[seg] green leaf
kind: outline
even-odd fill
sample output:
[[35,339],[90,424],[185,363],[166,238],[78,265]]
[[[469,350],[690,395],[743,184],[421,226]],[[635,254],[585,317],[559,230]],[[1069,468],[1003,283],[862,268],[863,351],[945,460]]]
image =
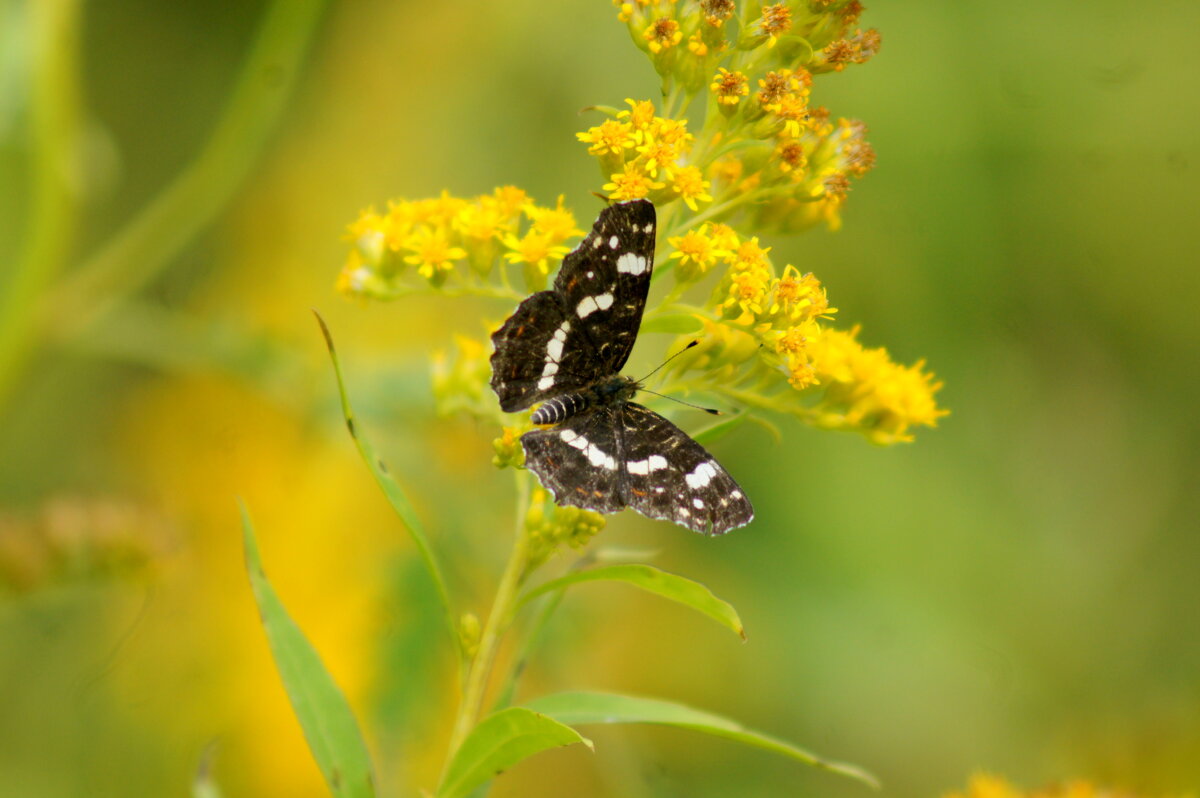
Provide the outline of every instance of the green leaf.
[[640,328],[640,333],[658,333],[691,334],[700,331],[703,325],[701,321],[694,314],[674,313],[655,315],[646,319]]
[[742,425],[748,419],[748,414],[743,411],[715,423],[693,434],[692,438],[697,442],[706,446]]
[[574,572],[541,585],[525,593],[519,603],[523,604],[541,595],[580,583],[594,581],[621,581],[692,608],[732,630],[745,640],[746,635],[738,614],[730,604],[717,598],[707,587],[690,579],[643,564],[621,564]]
[[527,758],[546,749],[580,742],[593,749],[592,743],[573,729],[545,715],[519,707],[512,707],[493,714],[481,721],[464,740],[447,769],[437,793],[437,798],[462,798],[501,772]]
[[278,671],[312,753],[333,794],[339,798],[372,798],[375,794],[370,758],[357,723],[347,701],[323,665],[318,654],[289,615],[265,576],[249,515],[243,504],[241,510],[247,570],[263,624]]
[[434,583],[455,650],[461,654],[461,644],[457,620],[451,604],[443,573],[434,551],[430,545],[419,517],[401,487],[389,473],[387,467],[358,427],[347,393],[339,359],[329,330],[322,317],[314,310],[314,314],[320,326],[335,372],[343,414],[348,429],[362,458],[391,505],[408,529],[431,579]]
[[815,767],[855,779],[875,789],[879,788],[879,782],[872,774],[853,765],[827,760],[783,740],[748,729],[729,719],[669,701],[593,692],[565,692],[542,697],[526,704],[527,708],[571,725],[644,723],[675,726],[715,735],[784,755]]

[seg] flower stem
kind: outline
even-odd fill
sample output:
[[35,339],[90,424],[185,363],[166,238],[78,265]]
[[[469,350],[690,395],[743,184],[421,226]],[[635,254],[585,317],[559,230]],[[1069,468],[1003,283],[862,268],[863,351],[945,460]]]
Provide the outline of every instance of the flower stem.
[[524,470],[516,470],[516,476],[518,497],[514,545],[507,566],[498,586],[491,610],[483,630],[478,649],[471,663],[463,696],[455,720],[444,767],[448,766],[458,748],[477,721],[500,642],[509,625],[518,591],[526,575],[526,554],[527,538],[525,526],[530,494],[530,474]]

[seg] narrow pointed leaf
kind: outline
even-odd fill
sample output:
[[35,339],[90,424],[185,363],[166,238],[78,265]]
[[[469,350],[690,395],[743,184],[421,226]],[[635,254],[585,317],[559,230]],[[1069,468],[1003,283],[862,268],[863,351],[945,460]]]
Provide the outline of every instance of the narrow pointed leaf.
[[592,743],[573,729],[545,715],[519,707],[512,707],[493,714],[481,721],[466,738],[455,754],[438,790],[436,798],[463,798],[496,775],[525,759],[546,749],[578,743],[583,743],[592,749]]
[[595,581],[617,581],[626,583],[689,607],[709,617],[730,629],[744,639],[746,635],[743,625],[735,609],[728,603],[718,598],[705,586],[688,578],[673,574],[645,564],[620,564],[578,571],[543,584],[525,594],[521,599],[522,604],[542,595],[576,584]]
[[718,736],[777,753],[818,768],[855,779],[873,788],[879,789],[879,782],[872,774],[854,765],[828,760],[780,739],[748,729],[730,719],[669,701],[595,692],[564,692],[543,697],[527,703],[526,707],[569,725],[643,723],[675,726]]
[[419,552],[426,569],[436,589],[453,645],[460,651],[460,635],[443,574],[435,553],[429,542],[422,523],[403,490],[387,470],[386,466],[358,426],[349,399],[336,349],[330,332],[322,317],[314,310],[315,315],[321,329],[335,373],[343,413],[347,428],[363,460],[391,505],[407,528]]
[[347,701],[324,666],[317,652],[288,614],[265,576],[249,516],[244,505],[241,509],[246,562],[252,588],[276,666],[312,753],[332,793],[339,798],[373,798],[375,791],[370,758],[358,725]]

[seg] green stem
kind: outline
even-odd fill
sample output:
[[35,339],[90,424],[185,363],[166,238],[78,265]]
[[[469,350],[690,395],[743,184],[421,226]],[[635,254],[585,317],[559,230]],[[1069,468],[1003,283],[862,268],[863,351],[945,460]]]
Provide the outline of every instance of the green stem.
[[76,0],[49,0],[31,4],[13,14],[27,14],[32,57],[28,141],[30,152],[29,183],[25,203],[29,211],[26,223],[28,231],[19,258],[0,291],[0,407],[4,402],[35,347],[38,299],[67,259],[74,230],[74,202],[69,179],[77,161],[79,101],[77,79],[79,4]]
[[530,496],[530,474],[524,470],[516,470],[518,500],[514,545],[482,633],[478,649],[471,663],[463,696],[455,719],[444,767],[448,766],[458,748],[478,720],[483,701],[501,639],[509,627],[518,592],[525,576],[527,540],[525,525]]
[[157,275],[171,259],[219,214],[257,161],[286,105],[326,0],[275,0],[266,12],[255,41],[239,75],[225,111],[201,152],[172,182],[41,304],[41,323],[66,335],[83,335],[92,324]]

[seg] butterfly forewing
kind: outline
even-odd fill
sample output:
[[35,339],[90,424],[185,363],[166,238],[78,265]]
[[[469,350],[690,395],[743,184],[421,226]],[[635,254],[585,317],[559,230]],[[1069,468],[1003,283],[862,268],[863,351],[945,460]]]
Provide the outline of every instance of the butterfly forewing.
[[605,513],[612,513],[624,508],[621,489],[621,457],[618,421],[619,408],[601,407],[590,412],[571,417],[557,427],[530,431],[520,438],[526,454],[526,465],[537,474],[544,487],[553,492],[557,504],[574,506]]
[[617,372],[628,358],[636,338],[647,295],[653,262],[655,210],[649,201],[639,200],[609,206],[601,212],[588,236],[565,258],[552,290],[538,292],[527,298],[492,337],[494,344],[492,385],[505,412],[514,412],[549,397],[576,390]]
[[626,504],[646,516],[671,521],[701,533],[721,534],[749,523],[754,517],[753,508],[736,482],[705,449],[667,419],[636,403],[626,403],[620,412],[622,464],[622,485]]
[[573,323],[585,330],[607,374],[617,374],[627,361],[636,339],[649,288],[654,256],[656,216],[653,204],[643,199],[613,205],[601,211],[591,231],[578,247],[566,256],[555,282],[555,290],[562,298]]

